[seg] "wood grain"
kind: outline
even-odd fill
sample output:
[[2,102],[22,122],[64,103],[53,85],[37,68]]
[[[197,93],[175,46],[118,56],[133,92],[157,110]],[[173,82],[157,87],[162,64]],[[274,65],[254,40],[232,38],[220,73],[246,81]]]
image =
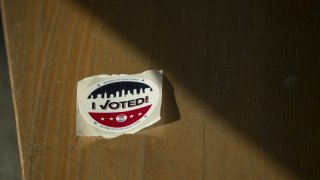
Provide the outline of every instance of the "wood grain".
[[[132,2],[126,1],[42,0],[2,0],[1,7],[17,126],[22,173],[24,179],[290,179],[312,179],[320,176],[318,169],[320,164],[319,147],[320,142],[319,123],[320,112],[319,49],[319,3],[315,1],[308,2],[298,1],[261,1],[257,2],[248,0],[237,2],[232,0],[169,1],[154,1],[140,0]],[[137,73],[149,69],[162,69],[174,91],[175,98],[169,89],[164,91],[164,102],[162,108],[162,124],[144,130],[134,135],[126,135],[113,139],[105,139],[97,137],[84,138],[75,136],[76,86],[77,81],[88,76],[101,74]],[[168,114],[180,114],[178,121]]]

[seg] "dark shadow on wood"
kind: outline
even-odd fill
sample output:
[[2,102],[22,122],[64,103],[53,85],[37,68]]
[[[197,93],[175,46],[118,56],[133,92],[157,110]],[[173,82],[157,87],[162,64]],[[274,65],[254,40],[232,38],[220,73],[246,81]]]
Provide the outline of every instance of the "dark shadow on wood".
[[[154,59],[164,71],[174,75],[183,85],[210,107],[214,111],[219,113],[231,124],[279,162],[303,179],[313,179],[320,176],[320,102],[320,55],[319,51],[320,33],[320,17],[318,1],[278,1],[274,0],[256,1],[247,0],[243,1],[220,0],[208,1],[178,1],[150,1],[146,0],[132,1],[99,1],[73,0],[108,26],[113,28],[135,46]],[[199,77],[208,77],[205,79],[196,80]]]
[[0,25],[0,94],[0,139],[1,143],[0,154],[0,179],[4,179],[17,180],[21,179],[18,143],[17,138],[17,129],[16,129],[14,113],[12,101],[12,97],[10,85],[9,74],[8,69],[7,58],[5,50],[4,42],[2,25]]

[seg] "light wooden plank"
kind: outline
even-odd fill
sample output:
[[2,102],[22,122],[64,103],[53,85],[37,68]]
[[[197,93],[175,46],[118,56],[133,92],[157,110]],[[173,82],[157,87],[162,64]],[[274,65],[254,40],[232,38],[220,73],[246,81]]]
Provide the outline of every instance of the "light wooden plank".
[[[319,165],[319,98],[319,28],[317,9],[319,3],[294,1],[289,6],[286,2],[268,1],[252,2],[248,0],[240,2],[230,0],[200,1],[97,1],[73,0],[66,1],[16,0],[8,1],[2,0],[3,20],[14,102],[23,175],[24,179],[300,179],[312,179],[319,176],[317,169]],[[134,135],[127,135],[112,139],[75,137],[75,98],[77,81],[85,77],[98,74],[137,73],[148,69],[163,69],[166,77],[164,85],[164,100],[161,113],[162,119],[158,125],[142,131]]]

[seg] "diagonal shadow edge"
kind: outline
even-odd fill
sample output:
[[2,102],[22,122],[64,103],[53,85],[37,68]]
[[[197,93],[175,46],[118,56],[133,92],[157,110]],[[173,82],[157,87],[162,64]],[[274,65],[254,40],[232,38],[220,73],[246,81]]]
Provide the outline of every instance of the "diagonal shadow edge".
[[[320,175],[317,169],[320,165],[319,148],[320,140],[319,125],[320,109],[319,103],[320,98],[319,61],[319,16],[316,9],[320,7],[317,2],[306,3],[298,1],[288,2],[265,1],[259,2],[252,2],[248,0],[243,2],[226,1],[222,2],[218,1],[207,2],[203,1],[140,1],[136,2],[118,1],[99,1],[91,2],[83,0],[75,0],[71,2],[79,5],[95,16],[99,20],[111,26],[133,45],[147,54],[159,63],[166,70],[174,75],[184,86],[221,115],[231,124],[279,162],[302,178],[312,178]],[[199,83],[203,91],[199,91],[191,80],[200,75],[196,73],[203,73],[207,77]],[[147,35],[138,31],[144,26],[151,34],[152,48]],[[196,62],[204,60],[204,64]]]

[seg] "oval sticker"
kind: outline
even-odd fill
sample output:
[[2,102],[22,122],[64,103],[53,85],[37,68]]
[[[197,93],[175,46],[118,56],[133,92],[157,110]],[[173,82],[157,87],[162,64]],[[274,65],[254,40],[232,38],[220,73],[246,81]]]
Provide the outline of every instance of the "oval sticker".
[[149,79],[136,77],[120,77],[118,78],[110,79],[94,83],[84,90],[80,95],[78,100],[80,113],[91,125],[105,131],[112,132],[121,132],[132,129],[148,119],[148,118],[152,113],[158,103],[160,94],[158,86]]

